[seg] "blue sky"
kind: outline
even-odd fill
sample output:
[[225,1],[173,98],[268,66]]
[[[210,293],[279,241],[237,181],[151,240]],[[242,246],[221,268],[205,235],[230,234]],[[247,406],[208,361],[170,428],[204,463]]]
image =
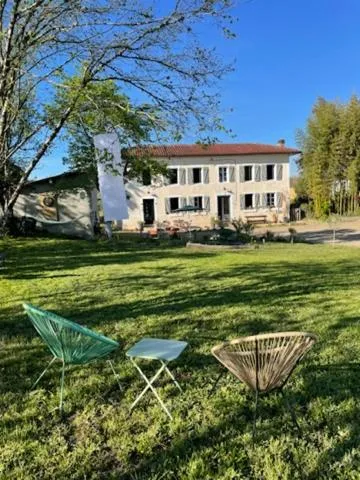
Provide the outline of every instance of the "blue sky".
[[[280,138],[285,138],[287,145],[295,146],[295,130],[304,126],[318,95],[330,100],[346,101],[351,94],[360,94],[360,0],[240,0],[233,13],[240,19],[235,27],[237,38],[229,41],[216,36],[216,46],[220,55],[229,60],[236,59],[235,71],[221,83],[223,117],[227,127],[233,130],[236,138],[229,138],[226,134],[219,136],[223,142],[248,142],[275,143]],[[61,161],[65,146],[61,145],[55,150],[36,172],[37,178],[65,171]],[[214,34],[210,29],[202,31],[203,40],[209,45],[214,45]],[[183,141],[191,143],[197,140],[189,134]],[[297,171],[292,164],[292,174]]]

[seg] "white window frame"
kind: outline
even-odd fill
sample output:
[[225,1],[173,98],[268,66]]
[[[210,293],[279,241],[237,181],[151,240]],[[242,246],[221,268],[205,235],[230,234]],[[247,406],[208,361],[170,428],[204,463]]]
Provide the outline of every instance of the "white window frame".
[[[273,168],[273,178],[269,179],[267,177],[265,181],[276,181],[276,164],[265,164],[266,166],[266,178],[267,176],[267,170],[268,166],[272,166]],[[270,193],[272,193],[271,191]]]
[[[173,166],[175,167],[169,166],[168,165],[167,170],[177,170],[177,183],[166,183],[166,181],[164,181],[165,186],[176,186],[180,185],[179,180],[180,180],[179,176],[179,172],[180,168],[179,166]],[[168,177],[164,177],[167,178],[169,181],[169,178]],[[174,196],[173,198],[175,198]]]
[[[253,183],[255,181],[254,176],[255,178],[255,165],[253,164],[245,164],[244,166],[243,164],[244,170],[244,183],[249,184],[249,183]],[[252,169],[252,176],[251,180],[246,180],[245,177],[245,168],[247,167],[251,167]]]
[[[255,204],[254,206],[255,200],[255,194],[250,192],[243,193],[244,195],[244,211],[250,211],[255,210]],[[252,206],[247,208],[245,199],[246,195],[251,195],[252,197]]]
[[[218,165],[217,168],[217,183],[223,184],[226,183],[230,183],[229,180],[230,166],[235,166],[233,165]],[[220,179],[220,168],[226,168],[227,172],[226,174],[227,180],[221,182]]]
[[[276,192],[266,192],[266,208],[276,208]],[[273,195],[274,203],[273,205],[269,205],[268,202],[268,195]]]

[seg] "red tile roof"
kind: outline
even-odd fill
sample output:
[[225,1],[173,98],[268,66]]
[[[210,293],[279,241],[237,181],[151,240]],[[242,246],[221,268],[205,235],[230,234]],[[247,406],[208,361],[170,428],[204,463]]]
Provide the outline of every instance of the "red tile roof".
[[164,145],[150,146],[137,148],[136,151],[156,157],[175,157],[198,156],[207,156],[212,155],[216,156],[231,155],[245,155],[268,154],[284,154],[291,155],[301,153],[298,149],[283,146],[252,143],[236,143],[232,144],[212,144],[208,145],[192,144],[184,144]]

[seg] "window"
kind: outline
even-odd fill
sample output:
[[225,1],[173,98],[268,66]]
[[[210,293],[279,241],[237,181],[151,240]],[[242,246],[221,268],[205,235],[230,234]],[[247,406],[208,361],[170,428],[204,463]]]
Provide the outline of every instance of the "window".
[[267,193],[266,196],[266,206],[269,207],[274,207],[275,205],[275,193]]
[[253,179],[253,167],[251,166],[245,166],[244,171],[244,180],[247,181],[252,181]]
[[151,176],[150,169],[145,169],[142,173],[142,184],[146,186],[149,185],[151,185]]
[[193,182],[194,184],[201,183],[202,181],[201,168],[193,168]]
[[275,165],[266,165],[266,180],[274,180],[275,169]]
[[228,167],[219,167],[219,182],[222,183],[227,182],[228,180]]
[[170,211],[171,213],[178,209],[179,209],[179,198],[177,197],[173,197],[169,199],[170,201]]
[[253,207],[253,194],[245,194],[245,209],[252,209]]
[[198,208],[199,209],[203,209],[203,200],[202,196],[195,196],[197,197],[193,197],[193,203],[194,207]]
[[171,184],[178,184],[178,169],[174,168],[170,168],[169,170],[168,168],[168,183]]

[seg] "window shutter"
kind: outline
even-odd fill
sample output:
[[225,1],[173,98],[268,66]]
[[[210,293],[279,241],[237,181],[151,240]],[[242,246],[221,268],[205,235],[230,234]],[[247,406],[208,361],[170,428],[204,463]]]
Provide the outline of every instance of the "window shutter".
[[265,165],[261,165],[261,175],[262,181],[266,181],[267,175],[267,166]]
[[240,182],[244,182],[245,180],[245,168],[244,166],[240,166],[240,174],[239,178]]
[[194,206],[194,197],[188,197],[188,205]]
[[260,195],[261,194],[257,193],[253,196],[255,197],[254,205],[257,210],[260,206]]
[[210,197],[208,196],[204,196],[203,199],[204,204],[203,206],[204,210],[209,211],[210,211]]
[[188,171],[188,184],[191,184],[189,185],[193,184],[193,168],[189,168]]
[[170,179],[167,177],[169,176],[163,175],[163,182],[164,186],[166,186],[170,184]]
[[278,166],[277,164],[277,173],[276,177],[278,181],[281,181],[283,176],[283,165],[279,164]]
[[283,193],[280,192],[276,193],[275,203],[278,208],[280,208],[282,205],[282,194]]
[[165,198],[165,213],[168,214],[170,213],[170,200],[169,198]]
[[209,169],[208,167],[204,167],[202,170],[203,178],[203,182],[204,184],[208,184],[209,182]]
[[180,168],[178,172],[180,179],[179,183],[182,185],[186,184],[186,169],[182,168]]
[[240,209],[243,210],[245,209],[245,196],[246,195],[242,194],[240,196]]
[[263,207],[267,207],[267,195],[268,194],[264,193],[262,195],[262,205]]
[[186,206],[187,202],[187,198],[185,197],[181,197],[179,203],[181,208],[184,208]]
[[231,182],[235,182],[235,167],[231,166],[230,168],[229,166],[229,181]]
[[255,168],[255,180],[256,182],[260,182],[261,180],[261,167],[260,165],[256,165]]

